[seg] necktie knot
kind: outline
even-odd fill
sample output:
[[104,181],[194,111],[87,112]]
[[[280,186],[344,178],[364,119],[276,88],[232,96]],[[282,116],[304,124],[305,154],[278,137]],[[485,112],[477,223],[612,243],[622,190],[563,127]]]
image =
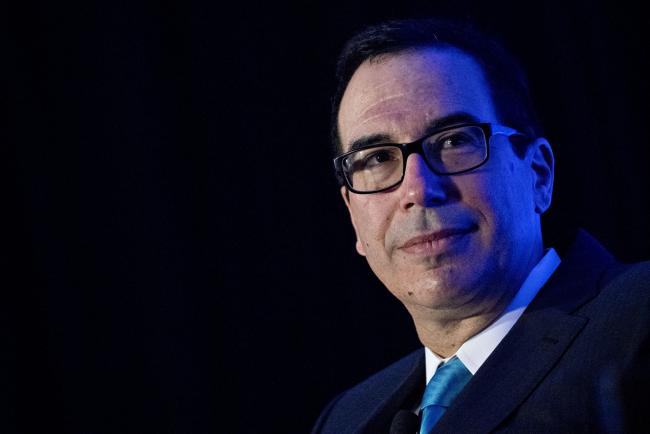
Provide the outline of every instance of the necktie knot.
[[469,371],[458,358],[454,357],[437,369],[435,374],[429,382],[426,387],[421,405],[423,418],[420,432],[423,434],[428,434],[458,394],[470,379],[472,375]]

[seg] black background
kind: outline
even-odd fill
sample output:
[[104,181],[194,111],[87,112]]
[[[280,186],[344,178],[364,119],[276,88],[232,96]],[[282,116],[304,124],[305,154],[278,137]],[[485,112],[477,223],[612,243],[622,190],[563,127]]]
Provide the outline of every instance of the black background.
[[345,39],[362,26],[385,19],[431,14],[470,17],[502,39],[528,70],[539,113],[558,162],[553,210],[543,220],[548,234],[576,224],[588,229],[625,262],[650,257],[648,146],[650,19],[630,2],[551,1],[535,2],[454,0],[433,2],[337,1],[293,5],[272,3],[90,2],[23,2],[6,8],[4,64],[8,113],[2,139],[3,214],[0,388],[0,416],[3,432],[307,433],[323,405],[338,392],[419,346],[409,316],[355,253],[353,232],[330,169],[329,106],[335,59]]

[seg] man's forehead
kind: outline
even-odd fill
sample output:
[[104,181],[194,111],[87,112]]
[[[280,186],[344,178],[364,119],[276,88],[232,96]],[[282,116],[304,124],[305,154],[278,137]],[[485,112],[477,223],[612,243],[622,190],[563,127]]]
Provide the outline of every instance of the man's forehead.
[[415,134],[415,130],[456,112],[468,112],[483,120],[494,113],[487,86],[481,69],[473,58],[454,48],[425,48],[396,54],[364,62],[354,73],[342,98],[338,118],[341,142],[346,149],[351,142],[364,135],[377,134],[392,136],[394,141],[402,141],[408,137],[397,137]]
[[[432,118],[422,124],[423,133],[420,135],[430,134],[439,129],[456,125],[470,123],[477,123],[482,121],[470,113],[464,112],[455,112],[443,117]],[[369,146],[382,143],[394,142],[403,143],[413,141],[408,139],[404,140],[396,139],[397,134],[393,135],[389,133],[377,133],[359,137],[346,144],[346,150],[349,151],[360,149]]]

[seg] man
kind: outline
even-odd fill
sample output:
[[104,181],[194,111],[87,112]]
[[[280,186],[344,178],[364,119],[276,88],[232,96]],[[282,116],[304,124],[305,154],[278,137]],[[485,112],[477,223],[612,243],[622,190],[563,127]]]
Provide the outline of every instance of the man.
[[356,250],[366,258],[374,273],[409,311],[425,350],[419,350],[335,398],[317,420],[313,433],[448,432],[584,432],[624,430],[627,420],[628,388],[621,392],[620,380],[644,353],[650,329],[649,263],[623,267],[588,234],[581,232],[565,251],[543,245],[540,217],[551,205],[554,175],[554,158],[550,143],[541,136],[522,71],[500,46],[466,25],[436,20],[412,20],[380,24],[361,33],[348,42],[339,61],[340,88],[334,99],[333,135],[338,155],[334,162],[356,237]]

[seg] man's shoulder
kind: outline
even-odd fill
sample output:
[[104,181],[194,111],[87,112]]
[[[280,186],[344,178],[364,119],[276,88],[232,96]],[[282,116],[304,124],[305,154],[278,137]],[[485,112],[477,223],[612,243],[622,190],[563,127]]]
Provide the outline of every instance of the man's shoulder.
[[600,303],[606,302],[609,310],[618,306],[622,309],[635,311],[646,312],[650,309],[650,261],[628,264],[620,264],[608,270],[603,276],[601,280],[601,285],[602,289],[599,294]]
[[418,349],[345,391],[336,397],[323,412],[313,432],[335,432],[339,433],[354,432],[357,427],[375,423],[394,413],[393,409],[401,406],[418,389],[418,385],[424,386],[425,371],[424,354],[423,349]]
[[[618,264],[610,268],[601,275],[596,295],[571,313],[589,320],[582,334],[582,341],[592,343],[585,347],[590,353],[592,359],[596,359],[595,353],[602,354],[602,359],[610,363],[614,363],[614,358],[621,363],[625,363],[639,352],[642,345],[650,339],[650,261],[631,264]],[[584,348],[578,344],[577,348]]]
[[571,243],[564,242],[564,247],[559,251],[562,261],[533,304],[534,307],[549,306],[558,307],[569,312],[597,306],[605,299],[623,303],[628,299],[636,297],[647,299],[650,295],[650,282],[647,277],[650,272],[650,261],[634,263],[621,263],[595,238],[582,229],[578,229],[571,237]]
[[650,286],[650,260],[641,262],[621,264],[609,273],[605,278],[605,284],[608,286],[616,285],[626,287],[633,291],[635,290],[640,291],[647,290]]

